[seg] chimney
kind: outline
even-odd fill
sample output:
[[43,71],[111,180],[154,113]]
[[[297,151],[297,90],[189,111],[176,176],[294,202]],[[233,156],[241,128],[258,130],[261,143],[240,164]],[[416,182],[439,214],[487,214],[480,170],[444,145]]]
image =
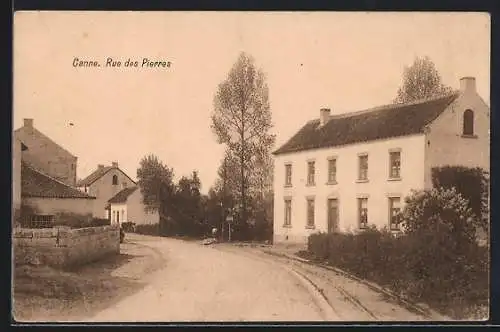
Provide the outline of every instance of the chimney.
[[100,170],[104,169],[104,165],[100,164],[97,165],[98,170]]
[[118,168],[118,162],[112,162],[112,167],[117,168]]
[[328,108],[321,108],[320,111],[320,126],[321,126],[325,125],[328,121],[330,116],[330,109]]
[[463,92],[476,92],[476,82],[475,77],[464,77],[460,79],[460,91]]
[[33,119],[27,118],[25,118],[24,121],[24,126],[26,127],[33,128]]

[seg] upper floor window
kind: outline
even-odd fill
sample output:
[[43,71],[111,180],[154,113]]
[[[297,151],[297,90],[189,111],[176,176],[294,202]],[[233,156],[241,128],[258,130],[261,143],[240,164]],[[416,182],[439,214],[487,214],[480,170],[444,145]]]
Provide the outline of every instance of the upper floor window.
[[127,182],[122,182],[122,188],[127,188]]
[[313,161],[309,161],[308,164],[308,169],[307,184],[310,185],[315,185],[315,162]]
[[118,185],[118,179],[117,175],[113,175],[112,180],[112,184],[114,185]]
[[359,180],[363,181],[368,180],[368,155],[365,154],[363,155],[358,156],[359,160],[358,159],[359,164],[358,179]]
[[464,112],[463,117],[463,135],[467,135],[470,136],[474,135],[474,114],[472,110],[469,109]]
[[290,164],[286,164],[285,167],[285,185],[287,186],[291,186],[292,184],[292,165]]
[[337,164],[337,162],[336,158],[331,158],[329,159],[328,160],[328,183],[336,183]]
[[389,178],[394,179],[399,179],[401,175],[400,173],[401,169],[401,155],[400,151],[391,151],[389,154],[390,169],[389,172]]

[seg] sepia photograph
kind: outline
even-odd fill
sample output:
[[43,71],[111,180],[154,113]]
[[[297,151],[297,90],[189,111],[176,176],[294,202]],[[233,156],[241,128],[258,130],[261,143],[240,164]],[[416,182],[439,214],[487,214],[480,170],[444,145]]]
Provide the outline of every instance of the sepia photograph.
[[269,323],[456,322],[489,320],[490,311],[490,66],[491,16],[485,12],[422,12],[68,11],[15,11],[13,21],[12,200],[12,321],[16,323]]

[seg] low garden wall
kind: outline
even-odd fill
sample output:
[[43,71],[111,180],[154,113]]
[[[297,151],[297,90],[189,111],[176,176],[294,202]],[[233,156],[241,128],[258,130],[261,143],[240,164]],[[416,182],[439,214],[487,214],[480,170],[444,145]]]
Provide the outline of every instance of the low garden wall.
[[14,259],[16,264],[48,265],[55,267],[68,267],[81,265],[93,261],[98,260],[103,257],[114,254],[119,254],[120,250],[120,234],[119,227],[115,225],[110,226],[92,227],[76,229],[71,229],[67,227],[60,227],[41,229],[36,229],[18,228],[13,230],[13,241]]

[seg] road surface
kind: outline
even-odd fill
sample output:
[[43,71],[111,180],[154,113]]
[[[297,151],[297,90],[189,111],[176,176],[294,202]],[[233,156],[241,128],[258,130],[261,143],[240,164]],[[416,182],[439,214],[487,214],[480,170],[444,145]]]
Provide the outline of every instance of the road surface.
[[187,322],[258,321],[313,321],[338,320],[318,292],[300,275],[281,265],[231,252],[223,251],[211,246],[204,246],[199,243],[164,238],[144,237],[127,234],[127,239],[152,247],[162,254],[165,260],[165,266],[149,277],[149,284],[139,292],[100,312],[86,321],[93,322]]
[[[286,321],[290,322],[305,321],[405,321],[425,320],[421,314],[417,313],[358,282],[319,267],[310,266],[271,256],[260,250],[247,249],[228,244],[204,245],[199,242],[190,242],[174,239],[127,234],[126,240],[141,246],[146,246],[162,258],[162,265],[148,276],[140,279],[148,285],[139,291],[106,308],[85,321],[92,322],[225,322]],[[134,272],[128,267],[120,272],[116,271],[122,278]]]

